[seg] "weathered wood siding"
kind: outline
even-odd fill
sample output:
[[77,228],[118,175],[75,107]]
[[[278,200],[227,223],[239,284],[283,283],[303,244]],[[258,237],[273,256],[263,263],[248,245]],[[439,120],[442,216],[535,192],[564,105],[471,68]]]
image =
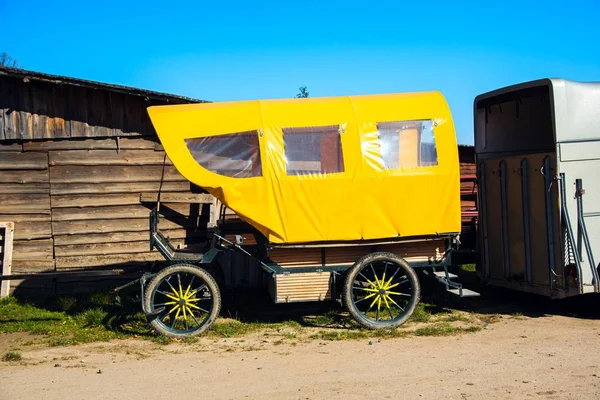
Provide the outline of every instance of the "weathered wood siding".
[[131,89],[132,94],[114,90],[107,84],[103,91],[97,87],[102,85],[83,81],[77,84],[62,81],[25,75],[13,72],[17,76],[0,75],[0,140],[18,140],[120,137],[151,135],[154,131],[145,109],[152,105],[187,102],[175,96],[159,98],[150,94],[144,96],[143,91]]
[[[161,260],[160,253],[149,250],[149,213],[155,204],[165,163],[162,190],[164,197],[162,211],[165,216],[159,226],[179,247],[187,247],[191,242],[201,243],[205,239],[208,211],[198,204],[168,203],[169,199],[190,198],[202,190],[194,186],[175,170],[155,138],[137,138],[121,142],[118,151],[116,139],[112,139],[112,150],[106,140],[83,140],[0,143],[0,221],[15,221],[15,235],[13,273],[53,271],[100,267]],[[36,281],[30,281],[32,286],[38,285]],[[22,152],[14,151],[20,147]]]
[[[149,230],[148,215],[159,188],[165,162],[162,191],[173,196],[200,191],[176,172],[160,146],[146,110],[151,105],[187,103],[195,100],[154,92],[0,67],[0,221],[15,221],[13,273],[22,273],[133,265],[160,260],[159,252],[149,252]],[[177,245],[185,246],[194,240],[201,241],[206,234],[206,218],[198,205],[183,205],[179,203],[163,207],[166,218],[160,224]],[[45,280],[12,281],[13,288],[59,292],[74,288],[95,287],[102,280],[49,279]]]
[[460,173],[461,177],[461,218],[462,222],[461,237],[461,249],[475,251],[476,249],[476,232],[478,211],[477,206],[477,196],[476,171],[474,149],[472,146],[459,146]]

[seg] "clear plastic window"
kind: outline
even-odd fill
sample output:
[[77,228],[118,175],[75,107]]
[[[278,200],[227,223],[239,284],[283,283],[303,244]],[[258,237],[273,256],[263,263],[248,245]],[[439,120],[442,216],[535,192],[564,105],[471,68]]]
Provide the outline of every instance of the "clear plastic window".
[[287,175],[305,175],[324,174],[344,172],[344,165],[339,126],[333,126],[310,127],[294,128],[283,128],[283,134]]
[[262,176],[262,170],[260,153],[257,130],[238,133],[187,139],[185,141],[187,146],[195,160],[203,167],[208,170],[215,173],[226,176],[240,178]]
[[406,121],[378,123],[377,126],[381,159],[383,168],[388,169],[408,168],[437,165],[437,153],[433,128],[431,120],[424,120],[422,121]]

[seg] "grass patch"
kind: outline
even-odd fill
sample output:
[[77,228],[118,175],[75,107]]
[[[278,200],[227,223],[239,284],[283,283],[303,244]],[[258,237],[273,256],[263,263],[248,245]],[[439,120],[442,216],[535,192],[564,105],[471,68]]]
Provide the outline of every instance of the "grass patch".
[[469,272],[476,272],[476,264],[462,264],[461,266],[460,264],[460,268],[462,271]]
[[2,358],[2,361],[9,362],[19,361],[22,360],[22,357],[20,353],[14,352],[8,352],[4,354]]
[[427,304],[422,302],[417,305],[417,306],[413,314],[410,319],[410,321],[415,322],[423,323],[428,322],[430,321],[432,316],[430,312],[426,310],[426,307],[430,305]]
[[344,330],[337,329],[339,330],[322,330],[317,333],[310,336],[309,338],[323,340],[331,341],[356,340],[374,338],[381,338],[385,339],[394,338],[400,338],[410,336],[410,332],[400,329],[393,329],[371,330],[362,329]]
[[104,322],[107,317],[107,312],[99,308],[93,308],[84,311],[76,317],[80,323],[81,323],[85,326],[90,327],[96,327],[103,326]]
[[448,323],[439,323],[428,326],[419,328],[413,333],[417,336],[448,336],[453,335],[457,333],[457,329]]
[[231,321],[216,321],[211,330],[207,332],[207,336],[217,337],[224,338],[230,338],[237,337],[261,330],[263,328],[263,324],[257,323],[245,323],[235,320]]
[[364,339],[369,337],[368,332],[363,330],[322,330],[317,333],[308,337],[314,339],[326,340],[330,341],[351,340]]
[[456,335],[462,333],[472,333],[480,331],[483,328],[475,325],[467,327],[456,327],[447,322],[442,322],[419,328],[413,333],[417,336],[449,336]]
[[[111,294],[97,293],[83,297],[62,297],[40,303],[33,301],[23,302],[11,297],[0,299],[0,333],[25,332],[37,335],[26,340],[23,345],[43,344],[54,346],[67,346],[85,343],[107,341],[115,339],[134,338],[146,339],[162,345],[173,343],[197,343],[198,338],[173,339],[155,334],[148,323],[146,317],[140,310],[140,299],[134,295],[117,302]],[[422,302],[417,307],[408,324],[398,329],[386,330],[366,330],[359,326],[347,313],[337,309],[314,315],[304,315],[295,320],[287,320],[272,322],[244,321],[220,318],[204,336],[217,339],[238,338],[254,334],[272,338],[275,345],[312,339],[332,341],[374,338],[394,338],[410,336],[443,336],[479,330],[479,327],[457,328],[451,323],[480,321],[484,324],[496,322],[500,319],[500,315],[473,315],[437,305]]]
[[[48,302],[40,304],[34,301],[28,302],[22,302],[13,297],[0,299],[0,333],[26,332],[45,337],[38,340],[51,346],[61,346],[110,340],[135,336],[142,336],[151,337],[152,333],[143,314],[139,310],[139,305],[127,304],[117,304],[111,296],[106,294],[97,294],[86,297],[60,297]],[[28,340],[27,345],[33,345],[36,340]]]

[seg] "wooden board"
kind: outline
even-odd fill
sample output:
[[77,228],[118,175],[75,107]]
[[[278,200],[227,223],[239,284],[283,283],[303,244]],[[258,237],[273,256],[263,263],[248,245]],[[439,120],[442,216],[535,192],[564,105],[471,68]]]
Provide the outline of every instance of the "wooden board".
[[53,257],[53,243],[52,239],[41,239],[37,240],[24,240],[14,241],[13,248],[13,261],[29,261],[33,260],[46,261],[52,261]]
[[322,257],[320,248],[293,249],[275,248],[269,253],[269,257],[272,261],[285,268],[322,266]]
[[52,237],[51,225],[50,220],[46,222],[19,222],[15,223],[15,240],[47,239]]
[[16,223],[25,222],[50,222],[51,218],[49,214],[0,214],[0,221],[11,221]]
[[[213,196],[209,194],[195,193],[183,193],[161,192],[160,199],[162,203],[187,203],[208,204],[212,204],[214,200]],[[142,193],[139,199],[142,202],[156,202],[158,197],[158,193]]]
[[[83,244],[106,243],[120,242],[137,241],[149,241],[149,231],[134,231],[132,232],[111,232],[96,234],[84,234],[56,235],[54,238],[55,246]],[[181,242],[185,239],[190,240],[200,240],[206,237],[206,232],[189,232],[184,229],[163,230],[162,232],[165,236],[176,243]]]
[[49,183],[27,183],[23,184],[15,183],[2,183],[0,186],[0,194],[23,194],[27,193],[36,194],[48,194],[50,190],[50,186]]
[[96,207],[122,205],[140,205],[140,193],[124,193],[122,194],[101,194],[91,195],[87,194],[81,195],[56,195],[52,196],[52,205],[53,209],[57,208],[76,207]]
[[[0,251],[0,258],[1,262],[0,269],[1,275],[7,276],[12,273],[13,254],[14,224],[11,222],[6,222],[2,221],[0,224],[0,233],[1,237],[0,244],[1,244]],[[9,295],[10,282],[9,280],[0,282],[0,297],[5,297]]]
[[0,158],[0,170],[29,170],[31,169],[38,170],[48,169],[48,158],[47,154],[41,153],[4,152],[3,152]]
[[13,266],[12,270],[13,274],[22,273],[52,272],[55,271],[55,264],[54,260],[37,260],[23,259],[21,260],[13,260]]
[[394,244],[390,244],[377,246],[377,251],[390,252],[399,256],[410,262],[413,261],[424,261],[433,263],[442,261],[444,258],[445,246],[445,242],[442,238],[437,240],[431,240],[408,242],[401,242]]
[[77,150],[116,150],[120,148],[122,150],[154,150],[158,138],[153,139],[138,137],[133,138],[119,138],[117,145],[117,138],[103,139],[76,139],[60,140],[38,141],[25,142],[22,146],[25,151],[39,151],[43,152],[52,151]]
[[191,183],[187,181],[167,182],[163,182],[162,187],[159,180],[154,182],[140,182],[88,184],[84,183],[68,184],[53,183],[50,190],[51,195],[74,194],[130,193],[142,193],[144,192],[157,193],[160,187],[162,191],[177,192],[182,192],[189,191],[193,187]]
[[[52,211],[52,221],[66,221],[108,219],[120,219],[143,218],[148,218],[151,209],[141,205],[127,205],[123,206],[86,207],[78,208],[57,208]],[[174,215],[175,212],[187,217],[190,213],[190,204],[169,204],[171,205],[161,207],[161,214],[168,216]]]
[[[147,232],[149,228],[148,218],[133,218],[129,219],[118,219],[120,220],[111,219],[68,221],[54,222],[52,223],[54,235],[65,235],[88,234],[114,232],[125,232],[142,231]],[[161,219],[159,226],[161,230],[175,229],[179,229],[187,227],[195,227],[197,222],[187,219],[175,219]]]
[[4,194],[0,203],[0,213],[5,214],[26,214],[30,213],[39,214],[50,214],[50,196],[47,194]]
[[314,273],[302,273],[276,276],[276,289],[271,283],[269,289],[273,298],[276,303],[280,303],[306,301],[322,301],[331,299],[331,290],[330,286],[331,272],[321,273],[316,272]]
[[[163,170],[162,166],[156,165],[154,166],[54,166],[50,167],[50,171],[52,184],[59,183],[87,183],[132,182],[160,182]],[[164,176],[163,180],[168,182],[179,181],[188,181],[182,176],[181,176],[173,166],[167,166],[164,170]],[[0,174],[0,183],[2,178]]]
[[0,183],[16,183],[20,184],[37,183],[49,183],[49,177],[48,170],[0,170]]
[[48,154],[50,159],[49,163],[51,166],[82,165],[92,166],[123,165],[163,165],[164,162],[167,165],[172,165],[170,159],[162,152],[151,150],[71,150],[67,151],[52,151]]
[[311,267],[323,266],[323,253],[326,266],[352,265],[363,256],[372,252],[389,252],[397,255],[409,261],[441,262],[444,258],[445,246],[444,238],[437,240],[424,240],[400,242],[373,246],[355,246],[337,247],[313,248],[277,248],[272,250],[269,255],[271,260],[284,268]]
[[[23,149],[23,145],[20,143],[12,143],[0,142],[0,152],[20,152],[24,151]],[[1,129],[2,124],[1,117],[2,108],[0,108],[0,129]],[[0,141],[2,137],[2,131],[0,130]],[[0,91],[2,90],[0,87]]]
[[458,165],[460,165],[460,173],[463,174],[475,174],[476,172],[476,167],[474,163],[462,163],[462,162]]
[[331,248],[325,248],[325,257],[326,265],[330,266],[341,265],[352,265],[358,260],[365,255],[375,250],[370,246],[353,246],[355,247]]
[[164,261],[164,259],[158,251],[150,252],[149,251],[143,253],[111,255],[89,256],[60,257],[56,259],[56,270],[58,271],[72,269],[76,269],[93,267],[116,266],[121,266],[131,264],[138,264],[156,261]]
[[117,254],[140,253],[151,251],[148,239],[143,241],[107,243],[83,244],[60,246],[55,246],[55,257],[80,256],[102,255]]

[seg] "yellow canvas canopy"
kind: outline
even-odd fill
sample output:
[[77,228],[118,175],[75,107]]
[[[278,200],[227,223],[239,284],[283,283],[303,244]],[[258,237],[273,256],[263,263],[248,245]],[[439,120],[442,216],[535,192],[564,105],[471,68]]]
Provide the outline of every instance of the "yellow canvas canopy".
[[444,97],[438,92],[298,99],[245,101],[149,107],[149,115],[168,156],[182,175],[195,184],[204,188],[256,228],[273,243],[288,243],[365,240],[460,232],[460,190],[458,152],[452,117]]

